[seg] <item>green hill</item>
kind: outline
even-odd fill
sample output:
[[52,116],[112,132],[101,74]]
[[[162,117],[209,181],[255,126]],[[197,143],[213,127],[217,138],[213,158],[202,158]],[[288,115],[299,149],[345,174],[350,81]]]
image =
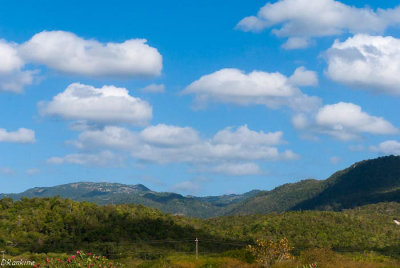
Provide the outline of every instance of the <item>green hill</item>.
[[303,201],[292,207],[292,209],[311,210],[311,209],[326,210],[340,210],[370,204],[381,202],[389,202],[393,201],[400,202],[400,157],[396,156],[389,156],[371,160],[361,161],[344,170],[338,172],[334,174],[324,182],[325,189],[313,197]]
[[165,213],[180,214],[188,216],[206,218],[224,215],[249,214],[264,214],[272,212],[281,212],[293,210],[332,210],[336,211],[374,203],[395,201],[400,203],[400,156],[387,156],[380,158],[358,162],[346,169],[337,172],[325,180],[316,180],[310,179],[283,185],[269,191],[263,191],[255,190],[244,194],[201,197],[189,196],[166,192],[155,192],[140,184],[136,185],[127,185],[115,183],[98,183],[84,182],[68,184],[51,187],[37,187],[18,194],[2,194],[0,197],[10,197],[14,199],[19,199],[23,197],[48,197],[59,196],[63,198],[68,198],[78,201],[87,201],[99,204],[124,204],[129,203],[142,205],[158,209]]
[[80,248],[92,252],[100,252],[111,257],[131,256],[148,258],[155,254],[167,254],[173,252],[183,252],[192,253],[194,249],[194,238],[199,237],[202,252],[210,252],[215,253],[235,248],[239,249],[259,238],[279,239],[286,236],[297,251],[309,248],[331,248],[338,251],[361,252],[368,250],[377,251],[387,255],[398,255],[400,251],[400,236],[399,227],[392,220],[400,218],[400,203],[382,203],[340,212],[308,211],[294,211],[277,214],[217,217],[210,219],[199,219],[165,214],[155,209],[132,205],[108,205],[102,206],[86,202],[77,202],[57,197],[55,198],[23,198],[15,203],[11,198],[0,199],[0,246],[12,255],[27,252],[73,252]]
[[294,210],[333,210],[337,211],[364,205],[382,202],[400,202],[400,156],[387,156],[375,159],[362,161],[354,164],[348,168],[337,172],[327,179],[319,181],[310,179],[290,184],[286,184],[278,187],[271,191],[262,191],[255,196],[251,197],[236,205],[226,212],[228,214],[253,214],[257,213],[262,214],[273,212],[280,212]]
[[222,215],[226,209],[258,193],[260,191],[253,191],[240,195],[233,194],[229,195],[203,197],[183,196],[179,194],[166,192],[155,192],[140,184],[136,185],[128,185],[116,183],[105,183],[80,182],[50,187],[37,187],[18,194],[1,194],[0,198],[9,197],[17,200],[23,197],[33,198],[34,197],[52,197],[59,196],[63,198],[69,198],[76,201],[86,201],[96,203],[101,205],[110,204],[139,204],[158,209],[165,213],[180,214],[196,217],[210,217]]
[[235,214],[264,214],[274,212],[281,212],[289,210],[300,202],[307,200],[314,197],[324,189],[325,185],[324,181],[321,181],[310,179],[295,183],[291,183],[280,186],[270,191],[262,191],[253,197],[247,199],[242,202],[235,205],[225,212],[226,215]]

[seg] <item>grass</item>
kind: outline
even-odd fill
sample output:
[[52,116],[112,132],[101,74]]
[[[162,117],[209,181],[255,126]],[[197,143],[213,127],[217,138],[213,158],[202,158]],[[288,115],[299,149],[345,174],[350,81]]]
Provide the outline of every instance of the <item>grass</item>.
[[[395,259],[372,252],[364,253],[351,253],[340,254],[328,249],[313,249],[302,252],[300,256],[296,256],[295,260],[275,264],[270,268],[297,268],[310,267],[309,265],[313,263],[317,264],[317,268],[396,268],[400,267],[400,260]],[[127,267],[150,268],[215,268],[223,267],[244,268],[260,267],[253,263],[249,263],[241,259],[230,257],[225,257],[218,255],[200,256],[197,261],[194,256],[184,255],[171,255],[158,260],[126,263]]]
[[[308,268],[314,263],[319,268],[396,268],[400,267],[400,259],[388,257],[375,252],[353,253],[338,253],[328,249],[310,249],[301,252],[294,260],[274,264],[270,268]],[[240,268],[254,268],[261,267],[251,261],[243,251],[238,250],[219,254],[200,255],[197,261],[194,255],[178,254],[173,254],[167,255],[158,259],[150,260],[136,259],[131,257],[114,260],[125,265],[125,267],[152,268],[221,268],[227,267]],[[56,253],[40,254],[25,253],[18,256],[5,256],[6,259],[21,260],[32,260],[38,263],[45,263],[46,258],[65,258],[69,255]]]

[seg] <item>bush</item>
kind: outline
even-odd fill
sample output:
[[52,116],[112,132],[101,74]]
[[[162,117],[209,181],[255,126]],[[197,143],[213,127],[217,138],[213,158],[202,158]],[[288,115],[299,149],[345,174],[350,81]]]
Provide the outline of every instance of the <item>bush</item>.
[[255,245],[248,245],[248,251],[255,257],[255,261],[259,264],[264,267],[269,267],[275,263],[278,263],[287,260],[294,259],[290,252],[293,248],[289,245],[289,241],[285,238],[283,238],[275,242],[275,241],[271,240],[257,240]]
[[300,256],[299,257],[300,261],[305,264],[312,263],[325,264],[330,263],[334,263],[335,259],[339,258],[338,257],[336,253],[329,248],[312,248],[314,249],[309,249],[301,252]]
[[54,268],[55,267],[59,268],[70,267],[99,267],[109,268],[120,267],[126,267],[119,263],[109,260],[104,256],[100,256],[93,254],[89,253],[85,253],[81,251],[77,251],[75,255],[68,256],[63,258],[62,257],[58,258],[46,258],[46,260],[41,263],[37,263],[34,267],[40,268],[43,267],[50,267]]

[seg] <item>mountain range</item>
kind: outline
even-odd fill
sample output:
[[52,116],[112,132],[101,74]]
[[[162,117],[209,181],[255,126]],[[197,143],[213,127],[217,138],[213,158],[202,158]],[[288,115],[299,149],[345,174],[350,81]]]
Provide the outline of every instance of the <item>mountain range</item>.
[[375,159],[358,162],[343,170],[337,172],[325,180],[319,180],[309,179],[294,183],[285,184],[269,191],[254,190],[243,194],[235,194],[203,197],[187,196],[169,192],[155,192],[141,184],[133,185],[128,185],[113,183],[78,182],[51,187],[36,187],[18,194],[0,194],[0,198],[10,197],[14,199],[59,196],[63,198],[68,198],[78,201],[86,201],[101,204],[117,204],[128,203],[141,204],[145,206],[156,208],[166,213],[181,214],[188,216],[205,218],[225,215],[250,214],[261,214],[294,210],[332,210],[337,211],[380,202],[400,202],[400,156],[386,156]]

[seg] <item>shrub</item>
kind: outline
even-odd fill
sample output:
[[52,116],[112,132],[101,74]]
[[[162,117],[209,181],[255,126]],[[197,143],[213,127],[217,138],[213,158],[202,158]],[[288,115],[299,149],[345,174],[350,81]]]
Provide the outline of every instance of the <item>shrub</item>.
[[95,254],[85,253],[81,251],[77,251],[76,254],[69,256],[65,258],[46,258],[46,260],[41,263],[37,263],[34,267],[40,268],[43,267],[50,267],[54,268],[55,267],[59,268],[70,267],[70,268],[75,267],[87,267],[89,268],[94,267],[107,268],[126,267],[119,263],[111,261],[104,256],[99,256]]
[[275,263],[278,263],[287,260],[294,259],[290,252],[293,248],[289,245],[289,241],[285,238],[283,238],[277,241],[269,240],[257,240],[255,245],[248,245],[248,251],[255,257],[255,261],[259,264],[264,267],[269,267]]

